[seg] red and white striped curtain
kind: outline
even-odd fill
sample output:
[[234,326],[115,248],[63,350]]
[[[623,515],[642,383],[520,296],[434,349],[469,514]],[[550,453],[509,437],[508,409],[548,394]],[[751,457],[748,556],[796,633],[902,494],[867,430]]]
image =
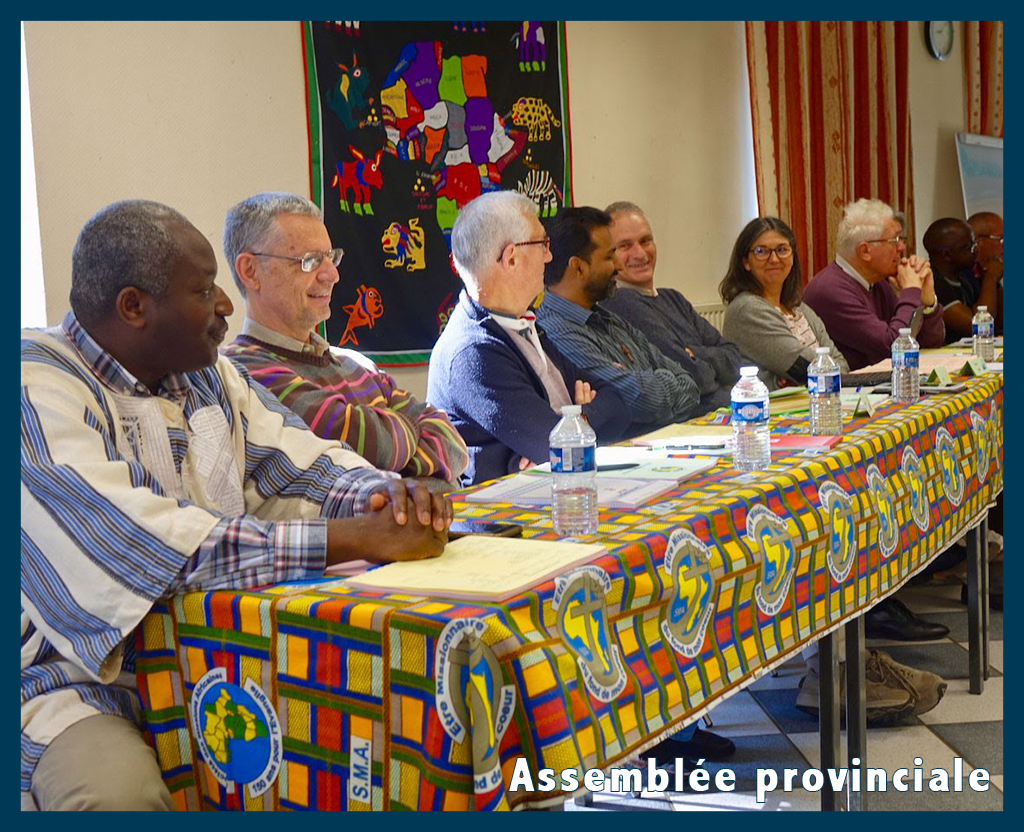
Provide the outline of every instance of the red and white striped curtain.
[[1003,21],[967,21],[964,28],[967,89],[966,103],[967,107],[966,120],[968,132],[998,137],[1003,137]]
[[[835,233],[845,203],[861,197],[878,198],[905,212],[912,226],[913,199],[908,82],[908,22],[784,22],[746,22],[747,48],[759,212],[783,218],[794,230],[806,281],[833,258]],[[906,232],[913,239],[913,227]]]

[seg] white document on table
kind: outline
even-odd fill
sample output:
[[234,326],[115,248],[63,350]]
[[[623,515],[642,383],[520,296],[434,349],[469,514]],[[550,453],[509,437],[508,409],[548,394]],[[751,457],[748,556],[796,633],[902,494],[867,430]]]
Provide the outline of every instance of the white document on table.
[[424,560],[392,563],[357,577],[346,579],[344,585],[357,589],[436,597],[463,598],[502,601],[594,559],[607,551],[603,545],[517,538],[470,535],[449,543],[440,557]]
[[[470,503],[510,503],[514,505],[529,507],[549,507],[551,503],[551,476],[523,473],[510,478],[500,480],[487,487],[468,493],[464,499]],[[663,495],[677,486],[676,478],[651,480],[598,476],[596,480],[598,506],[603,507],[634,509]]]

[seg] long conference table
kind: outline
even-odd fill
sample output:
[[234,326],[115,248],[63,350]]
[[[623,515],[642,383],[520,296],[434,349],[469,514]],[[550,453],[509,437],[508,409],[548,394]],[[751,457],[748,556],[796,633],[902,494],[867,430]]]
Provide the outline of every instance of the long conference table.
[[[980,544],[982,524],[1002,488],[1002,375],[969,378],[962,393],[926,396],[914,405],[883,404],[872,416],[847,421],[842,442],[824,454],[774,454],[770,471],[743,476],[726,461],[639,510],[601,510],[599,532],[584,540],[603,543],[608,554],[499,604],[352,591],[337,578],[244,591],[197,592],[175,597],[146,617],[136,636],[136,665],[145,726],[178,809],[268,810],[283,809],[519,809],[561,805],[570,793],[508,790],[518,759],[525,759],[535,785],[539,769],[587,769],[616,767],[697,718],[818,639],[820,643],[822,768],[839,760],[839,690],[833,634],[845,626],[849,659],[850,755],[865,753],[861,614],[898,588],[953,542],[968,532],[971,691],[979,693],[987,672],[985,565]],[[454,496],[458,517],[523,524],[525,536],[554,539],[549,511],[467,503],[459,491]],[[772,433],[807,432],[806,416],[772,418]],[[838,808],[841,797],[825,787],[822,808]],[[849,808],[859,808],[860,795],[849,795]]]

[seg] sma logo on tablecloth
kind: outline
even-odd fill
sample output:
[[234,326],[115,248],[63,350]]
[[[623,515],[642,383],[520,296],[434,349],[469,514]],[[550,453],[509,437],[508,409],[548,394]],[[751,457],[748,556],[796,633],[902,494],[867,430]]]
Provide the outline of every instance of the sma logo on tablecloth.
[[943,490],[948,500],[955,506],[959,506],[964,496],[965,480],[956,450],[956,443],[946,428],[939,428],[936,432],[935,446],[942,478]]
[[990,420],[984,418],[976,411],[971,412],[972,431],[976,450],[975,465],[976,474],[979,484],[983,484],[987,480],[994,451],[991,438]]
[[708,626],[715,608],[716,593],[716,582],[710,566],[710,553],[705,544],[690,531],[685,529],[676,529],[669,538],[665,559],[665,570],[671,578],[674,588],[661,625],[662,633],[676,651],[686,658],[696,657],[700,653]]
[[792,580],[795,568],[795,550],[792,537],[783,519],[763,505],[756,505],[746,516],[746,529],[748,541],[756,542],[760,556],[760,579],[753,592],[758,608],[766,615],[775,615],[784,605]]
[[502,782],[498,750],[500,742],[512,719],[515,705],[515,689],[513,685],[502,685],[503,678],[501,668],[492,650],[481,640],[487,624],[477,617],[448,621],[438,638],[435,653],[435,703],[442,727],[455,743],[462,744],[471,732],[475,792],[488,793]]
[[878,544],[883,558],[891,557],[896,550],[899,539],[899,525],[897,519],[893,494],[888,481],[881,473],[877,465],[872,464],[867,467],[867,478],[869,490],[874,500],[879,521]]
[[193,688],[190,704],[190,713],[194,738],[201,755],[215,777],[229,793],[233,793],[236,785],[247,785],[249,797],[256,797],[268,790],[278,776],[282,759],[282,732],[275,712],[267,695],[252,679],[246,679],[243,686],[227,683],[227,670],[220,666],[204,674]]
[[922,531],[927,531],[930,523],[930,505],[923,465],[914,449],[908,445],[904,451],[901,463],[901,468],[907,482],[910,498],[911,515],[914,521]]
[[587,691],[599,701],[606,702],[614,700],[625,688],[626,678],[618,647],[612,641],[605,597],[611,588],[611,579],[604,570],[594,566],[586,566],[557,578],[553,604],[557,617],[557,627],[565,645],[576,658],[581,670]]
[[841,583],[845,580],[857,558],[857,541],[852,499],[842,487],[832,481],[819,486],[819,501],[828,518],[827,526],[829,533],[827,555],[826,559],[831,576],[836,583]]

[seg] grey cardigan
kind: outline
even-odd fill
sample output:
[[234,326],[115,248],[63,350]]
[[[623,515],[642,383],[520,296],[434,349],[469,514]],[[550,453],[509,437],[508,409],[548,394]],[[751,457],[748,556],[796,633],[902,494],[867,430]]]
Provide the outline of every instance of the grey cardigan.
[[[775,389],[799,356],[812,363],[815,358],[814,346],[805,347],[792,333],[781,312],[764,298],[746,291],[733,299],[726,308],[722,331],[724,338],[738,345],[743,355],[761,368],[759,376],[771,390]],[[843,373],[849,372],[848,362],[830,338],[822,321],[805,303],[795,310],[804,316],[820,347],[829,347],[831,355]]]

